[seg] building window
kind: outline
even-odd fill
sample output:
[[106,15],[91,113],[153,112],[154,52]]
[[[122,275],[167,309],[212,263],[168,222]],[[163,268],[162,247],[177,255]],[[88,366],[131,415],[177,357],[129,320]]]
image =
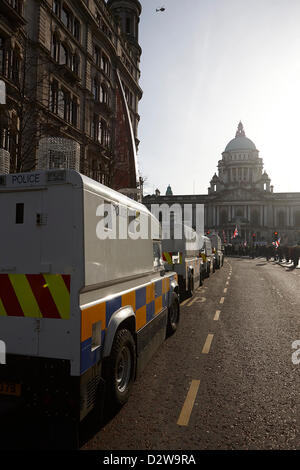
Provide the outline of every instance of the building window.
[[58,99],[58,82],[54,80],[51,84],[50,93],[50,109],[53,113],[57,113]]
[[60,0],[53,0],[53,5],[52,9],[55,15],[58,15],[56,16],[60,17],[61,11],[61,4]]
[[67,47],[63,44],[62,43],[61,49],[60,60],[60,64],[67,65],[69,66],[70,64],[70,53]]
[[99,68],[101,64],[101,51],[99,47],[95,46],[94,49],[94,60],[97,66],[98,64]]
[[55,33],[54,35],[53,33],[52,38],[52,56],[55,61],[59,62],[60,50],[60,44],[58,39]]
[[126,34],[130,34],[131,32],[131,21],[129,17],[127,17],[126,20]]
[[72,125],[76,127],[78,126],[78,111],[79,109],[78,100],[77,98],[73,98],[72,103]]
[[110,63],[107,57],[104,53],[102,53],[101,60],[101,68],[107,76],[110,76]]
[[72,57],[72,65],[71,67],[73,72],[78,76],[79,76],[79,65],[80,63],[78,55],[75,53]]
[[108,93],[107,88],[106,86],[102,84],[100,88],[100,101],[103,103],[108,104]]
[[58,116],[62,118],[63,120],[65,113],[65,95],[63,91],[64,90],[59,90],[58,93],[58,101],[57,112]]
[[98,79],[95,77],[93,81],[92,88],[93,98],[94,96],[95,101],[99,101],[99,99],[100,93],[99,95],[100,88]]
[[81,27],[80,22],[73,14],[64,3],[62,10],[61,8],[61,19],[63,23],[78,41],[80,41]]
[[22,0],[9,0],[9,3],[13,9],[14,8],[17,11],[19,15],[22,15],[22,2],[23,4]]
[[3,37],[0,37],[0,74],[6,75],[5,74],[5,41]]
[[68,8],[64,5],[62,9],[61,15],[61,19],[64,25],[73,33],[73,15]]
[[18,49],[14,49],[12,56],[12,75],[11,77],[13,81],[17,84],[19,84],[20,74],[20,52]]
[[0,148],[7,150],[9,150],[9,132],[7,128],[3,126],[4,127],[0,127]]
[[50,91],[50,110],[69,123],[76,127],[78,126],[78,116],[79,110],[78,97],[72,96],[70,92],[64,89],[60,88],[59,83],[54,79],[51,84]]
[[93,139],[98,142],[105,147],[109,147],[110,145],[110,131],[107,124],[105,120],[100,117],[100,116],[95,114],[92,123],[91,134]]
[[101,25],[101,15],[98,11],[96,14],[96,21],[100,29]]
[[76,38],[79,42],[80,40],[80,34],[81,28],[80,23],[77,19],[76,17],[74,20],[74,34],[75,40]]

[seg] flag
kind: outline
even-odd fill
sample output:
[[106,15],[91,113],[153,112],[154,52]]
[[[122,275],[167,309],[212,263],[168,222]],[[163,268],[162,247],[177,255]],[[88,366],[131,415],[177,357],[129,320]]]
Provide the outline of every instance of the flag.
[[236,238],[238,235],[238,230],[236,225],[233,235],[232,239],[233,238]]

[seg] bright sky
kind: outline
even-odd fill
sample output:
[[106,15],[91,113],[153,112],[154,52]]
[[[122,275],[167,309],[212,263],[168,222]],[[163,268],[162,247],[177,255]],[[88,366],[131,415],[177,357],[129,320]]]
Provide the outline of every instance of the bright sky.
[[[157,187],[164,195],[167,187],[170,183],[174,194],[206,194],[211,178],[217,170],[217,164],[228,142],[234,137],[240,119],[243,123],[246,134],[255,144],[276,192],[300,191],[300,0],[161,0],[140,0],[143,8],[140,25],[140,43],[143,50],[141,65],[141,84],[144,94],[139,107],[141,118],[139,129],[140,148],[138,154],[142,175],[148,179],[145,189],[145,194],[153,193]],[[156,13],[155,9],[162,6],[167,9]]]

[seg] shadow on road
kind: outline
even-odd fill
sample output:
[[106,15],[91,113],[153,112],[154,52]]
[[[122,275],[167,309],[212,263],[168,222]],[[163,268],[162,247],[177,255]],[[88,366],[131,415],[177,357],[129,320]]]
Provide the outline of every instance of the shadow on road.
[[102,417],[97,418],[93,412],[82,421],[80,431],[80,438],[79,447],[83,447],[86,443],[92,439],[97,433],[101,432],[101,429],[107,425],[117,415],[120,410],[120,408],[117,409],[112,407],[106,406],[103,412]]

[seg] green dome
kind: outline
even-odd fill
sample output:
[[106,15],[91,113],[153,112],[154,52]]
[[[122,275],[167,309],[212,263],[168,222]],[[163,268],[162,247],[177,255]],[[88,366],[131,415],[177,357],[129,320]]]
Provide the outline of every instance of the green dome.
[[225,152],[236,150],[256,150],[256,146],[255,145],[249,138],[242,136],[238,136],[231,140],[228,144],[225,149]]

